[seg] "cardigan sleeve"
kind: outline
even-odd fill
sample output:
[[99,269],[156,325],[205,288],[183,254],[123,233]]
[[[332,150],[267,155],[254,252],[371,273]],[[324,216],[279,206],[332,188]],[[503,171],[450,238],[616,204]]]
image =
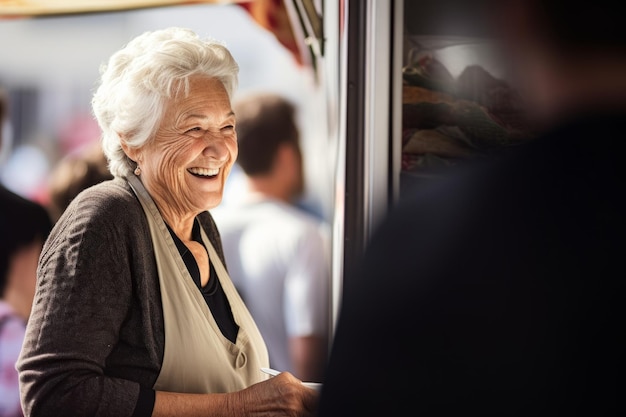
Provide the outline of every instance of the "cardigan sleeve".
[[[142,271],[137,265],[151,261],[141,258],[141,252],[131,248],[138,243],[128,230],[138,229],[127,209],[91,192],[90,198],[78,198],[57,223],[43,249],[39,264],[37,289],[21,355],[17,365],[20,376],[23,405],[28,416],[132,416],[140,398],[141,383],[116,374],[114,360],[120,349],[137,350],[120,337],[137,303],[137,271]],[[131,356],[128,366],[133,367]]]

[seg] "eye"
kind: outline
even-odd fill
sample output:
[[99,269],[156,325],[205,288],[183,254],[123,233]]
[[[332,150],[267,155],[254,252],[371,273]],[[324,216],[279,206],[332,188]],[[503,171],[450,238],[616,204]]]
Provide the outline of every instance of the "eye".
[[229,131],[234,130],[234,125],[227,125],[223,127],[220,129],[223,131]]
[[196,126],[188,129],[183,133],[186,135],[195,138],[199,138],[203,136],[206,132],[207,131],[200,126]]

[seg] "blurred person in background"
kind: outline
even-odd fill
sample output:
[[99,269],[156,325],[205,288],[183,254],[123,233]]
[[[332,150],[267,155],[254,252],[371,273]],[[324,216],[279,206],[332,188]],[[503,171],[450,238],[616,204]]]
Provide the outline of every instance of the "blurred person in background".
[[37,289],[22,351],[18,360],[22,405],[27,416],[262,416],[314,416],[318,393],[287,372],[271,378],[260,370],[270,365],[266,345],[245,305],[228,276],[218,230],[209,211],[221,202],[224,186],[237,156],[236,118],[230,103],[237,86],[239,67],[226,47],[211,38],[203,39],[189,29],[172,27],[140,34],[113,55],[101,69],[101,79],[92,100],[93,111],[102,130],[102,144],[113,179],[91,186],[77,195],[61,215],[47,239],[39,262]]
[[56,222],[70,202],[83,190],[91,186],[106,180],[113,179],[113,176],[109,170],[107,164],[107,160],[102,150],[100,143],[94,143],[94,144],[78,150],[65,156],[54,166],[49,178],[47,186],[47,207],[52,218]]
[[318,413],[320,417],[355,415],[406,415],[443,416],[616,416],[625,414],[624,389],[625,362],[626,192],[624,181],[626,146],[626,28],[620,2],[602,0],[582,3],[559,0],[502,0],[491,3],[495,27],[517,76],[528,107],[542,135],[531,142],[507,150],[503,157],[466,167],[448,179],[414,195],[394,209],[373,236],[354,276],[347,278]]
[[[16,362],[21,349],[35,291],[37,262],[45,240],[52,227],[52,222],[44,207],[37,203],[20,196],[0,185],[0,417],[17,417],[23,415],[20,403],[18,373],[16,369]],[[8,111],[8,98],[0,86],[0,148],[2,144],[2,126]]]
[[304,174],[299,131],[296,120],[296,108],[289,100],[273,93],[251,93],[235,102],[239,151],[237,163],[245,175],[247,189],[238,200],[213,211],[220,233],[232,280],[240,291],[267,344],[271,367],[281,371],[289,371],[300,379],[318,382],[322,380],[328,354],[330,265],[328,250],[328,232],[326,224],[295,205],[304,190]]

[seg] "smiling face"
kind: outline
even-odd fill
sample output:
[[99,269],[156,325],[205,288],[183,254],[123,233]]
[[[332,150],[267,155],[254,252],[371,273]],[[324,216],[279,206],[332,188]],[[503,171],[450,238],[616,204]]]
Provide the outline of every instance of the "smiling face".
[[139,164],[141,171],[140,178],[164,216],[179,220],[187,218],[214,207],[221,202],[225,183],[237,156],[237,138],[235,130],[235,118],[228,95],[220,80],[197,77],[190,80],[190,94],[186,97],[176,98],[167,103],[164,116],[154,139],[141,149],[127,150],[128,155]]

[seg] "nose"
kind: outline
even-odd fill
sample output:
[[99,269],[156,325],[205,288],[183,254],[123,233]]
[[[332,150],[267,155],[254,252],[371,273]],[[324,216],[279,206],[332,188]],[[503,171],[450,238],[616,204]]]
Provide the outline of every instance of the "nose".
[[205,147],[203,151],[203,155],[208,157],[222,162],[227,160],[229,156],[229,149],[226,143],[226,139],[220,135],[212,132],[208,132],[204,138],[205,143]]

